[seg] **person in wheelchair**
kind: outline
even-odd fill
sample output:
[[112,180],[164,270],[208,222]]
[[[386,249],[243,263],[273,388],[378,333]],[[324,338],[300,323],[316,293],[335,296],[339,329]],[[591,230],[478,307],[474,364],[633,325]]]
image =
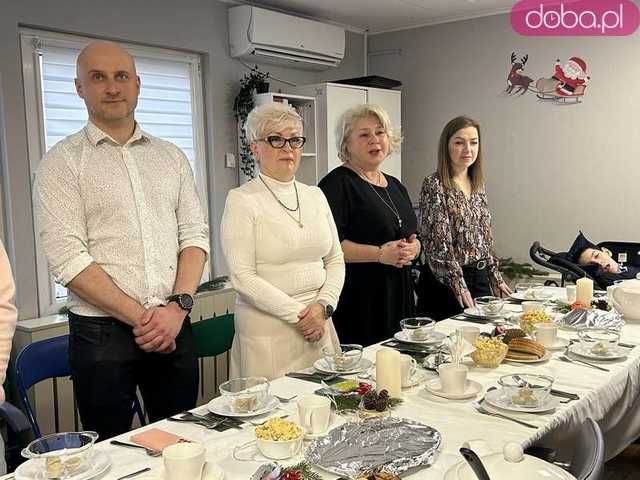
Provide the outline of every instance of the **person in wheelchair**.
[[580,230],[577,236],[567,254],[569,260],[579,265],[602,287],[613,285],[615,281],[635,278],[640,272],[640,268],[631,265],[627,266],[618,264],[612,257],[611,253],[608,249],[599,247],[587,239]]

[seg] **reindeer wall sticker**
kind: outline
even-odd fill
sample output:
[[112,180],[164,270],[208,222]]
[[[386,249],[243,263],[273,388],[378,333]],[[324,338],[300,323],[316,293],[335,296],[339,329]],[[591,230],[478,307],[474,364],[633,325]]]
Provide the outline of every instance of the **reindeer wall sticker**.
[[505,92],[511,96],[521,96],[530,91],[534,92],[539,100],[552,100],[559,103],[580,103],[585,93],[586,86],[590,78],[587,74],[587,64],[581,57],[572,57],[562,66],[560,59],[556,60],[553,76],[546,78],[539,78],[535,83],[535,87],[531,86],[533,79],[523,74],[524,68],[529,58],[528,53],[518,59],[515,52],[512,52],[510,58],[511,68],[507,77],[507,88]]

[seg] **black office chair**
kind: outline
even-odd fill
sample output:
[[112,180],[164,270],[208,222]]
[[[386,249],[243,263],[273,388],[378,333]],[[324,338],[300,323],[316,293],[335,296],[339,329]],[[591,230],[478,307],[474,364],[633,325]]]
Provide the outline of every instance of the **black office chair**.
[[568,471],[578,480],[600,480],[603,474],[605,449],[604,440],[600,427],[593,419],[587,418],[581,426],[576,436],[575,453]]

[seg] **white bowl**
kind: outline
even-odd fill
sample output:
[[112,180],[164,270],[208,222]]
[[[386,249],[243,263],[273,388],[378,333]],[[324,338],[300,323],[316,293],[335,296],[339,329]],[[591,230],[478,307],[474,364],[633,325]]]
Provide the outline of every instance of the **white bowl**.
[[278,460],[288,459],[296,455],[301,449],[303,438],[302,433],[299,437],[291,440],[279,440],[279,441],[256,438],[256,444],[260,452],[267,458]]

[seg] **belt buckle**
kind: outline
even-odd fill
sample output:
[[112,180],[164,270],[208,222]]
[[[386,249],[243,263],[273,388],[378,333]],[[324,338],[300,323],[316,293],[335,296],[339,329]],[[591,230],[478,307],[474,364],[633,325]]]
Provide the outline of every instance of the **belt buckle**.
[[476,265],[477,270],[483,270],[485,269],[487,265],[487,261],[485,260],[481,260],[477,262]]

